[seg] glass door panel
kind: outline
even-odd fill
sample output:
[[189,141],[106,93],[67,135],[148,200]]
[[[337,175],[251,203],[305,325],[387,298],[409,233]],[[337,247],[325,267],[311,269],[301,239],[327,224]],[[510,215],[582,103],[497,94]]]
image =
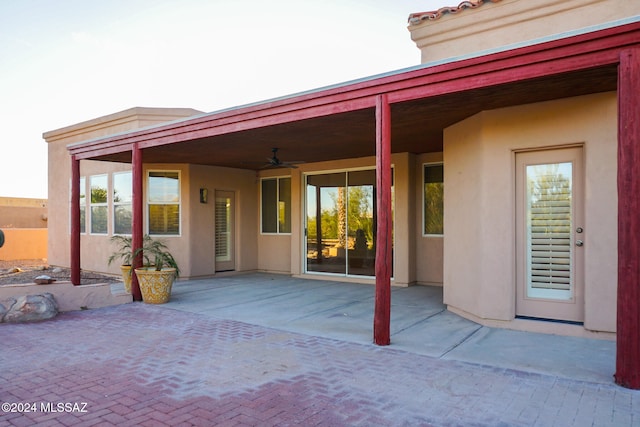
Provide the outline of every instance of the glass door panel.
[[527,259],[527,297],[567,300],[573,297],[573,278],[571,272],[571,261],[573,257],[572,228],[572,162],[526,166],[527,191],[526,206],[527,248],[529,255]]
[[316,175],[308,176],[306,189],[307,193],[307,236],[306,243],[307,247],[306,264],[307,271],[346,274],[346,211],[345,207],[346,199],[346,176],[343,172],[334,174]]
[[352,275],[375,276],[375,247],[374,243],[375,217],[374,195],[376,179],[375,170],[348,172],[347,213],[347,244],[348,274]]

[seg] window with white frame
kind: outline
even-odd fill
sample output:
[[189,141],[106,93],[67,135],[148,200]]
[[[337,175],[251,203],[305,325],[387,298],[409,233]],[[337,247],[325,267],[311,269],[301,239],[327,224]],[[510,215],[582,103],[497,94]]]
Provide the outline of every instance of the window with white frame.
[[181,200],[180,189],[180,173],[177,171],[148,171],[147,191],[148,213],[148,233],[151,235],[180,235],[180,204]]
[[286,234],[291,233],[291,177],[277,177],[275,178],[265,178],[261,180],[261,233]]
[[97,175],[89,177],[90,183],[90,232],[93,234],[108,234],[108,175]]
[[114,234],[131,234],[132,224],[132,172],[127,172],[113,173],[113,198]]
[[423,168],[423,181],[424,185],[423,194],[423,235],[443,235],[443,214],[444,210],[443,199],[444,193],[443,170],[443,164],[425,164]]

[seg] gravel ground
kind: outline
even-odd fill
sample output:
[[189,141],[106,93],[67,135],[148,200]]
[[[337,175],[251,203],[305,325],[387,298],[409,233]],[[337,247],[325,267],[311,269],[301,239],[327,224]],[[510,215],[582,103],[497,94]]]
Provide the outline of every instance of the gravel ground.
[[[0,260],[0,285],[19,284],[34,283],[34,279],[39,276],[44,275],[48,276],[57,281],[70,281],[70,269],[51,266],[44,260],[16,260],[8,261]],[[108,283],[120,281],[118,277],[100,274],[95,272],[81,271],[81,283],[85,284]]]

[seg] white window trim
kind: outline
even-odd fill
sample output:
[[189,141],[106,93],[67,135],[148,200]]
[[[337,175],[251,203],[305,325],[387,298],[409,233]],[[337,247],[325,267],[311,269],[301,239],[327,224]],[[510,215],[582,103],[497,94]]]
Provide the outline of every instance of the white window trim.
[[[276,210],[277,215],[276,222],[276,232],[267,232],[263,231],[263,227],[262,208],[263,205],[262,200],[263,193],[262,192],[263,185],[263,181],[268,180],[276,180],[276,202],[280,201],[279,200],[280,185],[279,184],[280,179],[291,179],[290,175],[281,175],[277,176],[261,177],[260,180],[260,234],[269,236],[282,235],[287,236],[293,234],[290,232],[280,232],[280,225],[279,210],[277,205]],[[290,200],[290,204],[293,205],[293,200]]]
[[[442,165],[444,171],[444,162],[440,161],[438,162],[427,162],[422,164],[422,168],[421,191],[421,201],[422,199],[421,208],[422,213],[421,216],[421,229],[422,237],[435,238],[444,238],[444,232],[441,234],[429,234],[424,232],[425,228],[425,193],[424,189],[425,179],[425,166],[435,166]],[[444,175],[443,177],[443,186],[444,184]]]
[[[183,228],[182,221],[183,210],[182,205],[182,175],[181,170],[150,169],[146,171],[146,180],[145,184],[146,188],[145,206],[146,226],[147,233],[152,237],[165,238],[176,238],[181,237]],[[149,175],[154,172],[169,173],[177,173],[178,175],[179,193],[178,202],[149,203]],[[179,205],[179,215],[178,222],[179,232],[176,234],[151,234],[149,231],[149,205]]]

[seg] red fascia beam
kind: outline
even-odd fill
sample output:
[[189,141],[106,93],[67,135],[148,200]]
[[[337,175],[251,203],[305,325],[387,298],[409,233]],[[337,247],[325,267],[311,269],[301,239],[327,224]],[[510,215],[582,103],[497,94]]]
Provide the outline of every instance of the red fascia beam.
[[382,346],[390,344],[391,275],[392,265],[392,220],[391,197],[391,111],[386,94],[376,97],[376,206],[377,224],[375,270],[375,285],[374,330],[374,343]]
[[344,99],[333,99],[329,102],[318,105],[311,101],[304,102],[297,104],[295,109],[291,109],[284,106],[258,111],[252,111],[245,113],[238,112],[234,115],[230,115],[226,112],[219,117],[209,118],[206,122],[199,118],[175,124],[109,137],[100,141],[100,146],[91,141],[90,146],[82,145],[67,147],[71,153],[88,158],[103,156],[131,150],[132,144],[137,143],[143,149],[208,137],[226,134],[302,120],[309,118],[321,117],[369,108],[373,108],[375,104],[375,97],[348,99],[346,94]]
[[67,147],[68,151],[77,158],[81,160],[88,159],[116,154],[125,152],[129,152],[133,150],[133,144],[127,141],[121,143],[107,146],[105,145],[96,146],[96,148],[88,147],[84,145],[76,147]]
[[618,86],[618,244],[618,267],[616,365],[615,382],[622,386],[633,389],[640,389],[640,214],[640,102],[638,96],[640,92],[640,48],[622,52],[620,58]]
[[375,107],[375,97],[371,97],[339,102],[290,111],[278,112],[253,118],[243,118],[237,117],[232,121],[222,120],[208,123],[206,127],[199,129],[191,129],[178,133],[167,132],[162,136],[157,135],[139,142],[142,148],[150,148],[175,143],[255,129],[276,125],[295,122],[306,119],[332,115]]
[[514,51],[504,52],[488,56],[481,62],[473,60],[462,61],[457,68],[445,71],[441,70],[436,74],[417,76],[413,79],[411,87],[403,88],[396,85],[385,88],[389,91],[389,102],[394,103],[504,84],[600,67],[619,63],[620,45],[640,44],[640,30],[636,33],[621,35],[605,40],[595,40],[554,48],[548,46],[546,50],[529,52],[530,48],[522,48]]
[[582,57],[580,62],[574,61],[575,58],[565,58],[538,63],[524,65],[517,67],[502,67],[492,68],[481,67],[475,70],[464,70],[472,72],[463,74],[455,73],[447,80],[426,82],[422,85],[406,89],[400,89],[389,93],[389,103],[396,103],[477,89],[561,74],[574,71],[584,70],[618,63],[611,58],[619,54],[608,52],[605,60],[597,60],[593,57]]

